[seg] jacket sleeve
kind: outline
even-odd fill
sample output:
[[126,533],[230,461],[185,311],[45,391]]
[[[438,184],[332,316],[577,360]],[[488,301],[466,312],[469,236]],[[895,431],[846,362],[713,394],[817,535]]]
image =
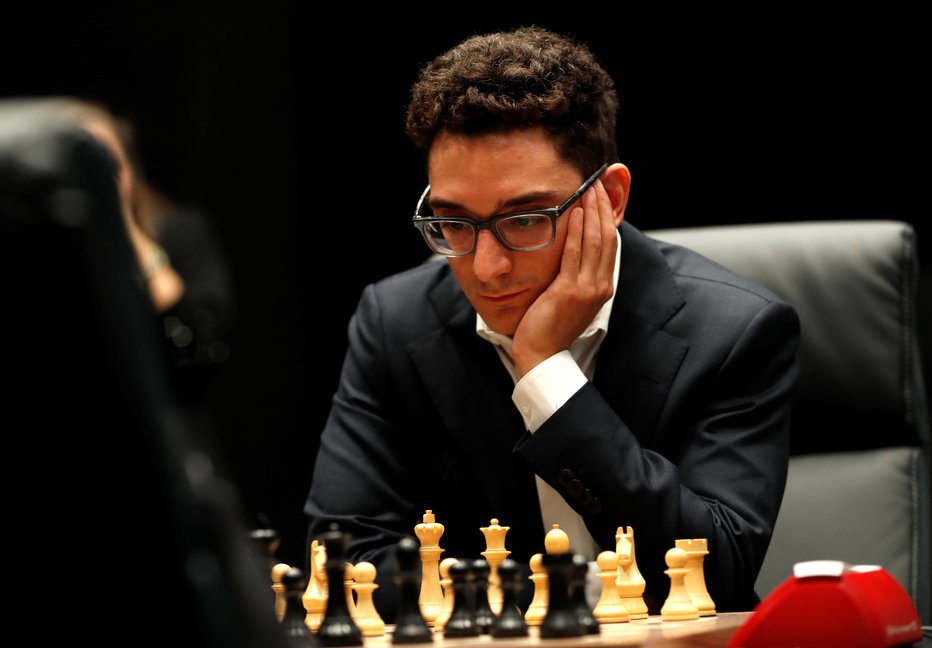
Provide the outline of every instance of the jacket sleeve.
[[397,402],[385,352],[377,292],[370,285],[364,292],[348,328],[349,343],[336,393],[321,437],[310,489],[304,510],[308,523],[307,554],[311,541],[334,525],[351,536],[347,552],[354,562],[369,561],[377,568],[376,606],[387,622],[393,618],[396,599],[394,592],[394,547],[403,536],[412,534],[413,520],[401,513],[412,509],[410,490],[412,486],[406,467],[411,441],[392,414],[393,404]]
[[[793,308],[775,300],[762,307],[731,343],[706,392],[713,396],[686,408],[682,398],[673,406],[689,413],[675,416],[676,428],[662,431],[648,443],[642,443],[593,385],[589,382],[533,434],[525,435],[516,447],[544,480],[560,492],[567,489],[559,482],[560,471],[569,470],[599,502],[597,509],[578,510],[602,549],[614,549],[614,536],[619,525],[633,527],[637,564],[647,583],[646,597],[652,613],[657,613],[670,589],[664,556],[677,539],[707,538],[710,552],[704,562],[706,585],[719,611],[751,609],[759,600],[753,588],[771,537],[784,490],[788,465],[790,401],[797,374],[796,356],[800,324]],[[672,391],[689,391],[693,387],[674,384]]]

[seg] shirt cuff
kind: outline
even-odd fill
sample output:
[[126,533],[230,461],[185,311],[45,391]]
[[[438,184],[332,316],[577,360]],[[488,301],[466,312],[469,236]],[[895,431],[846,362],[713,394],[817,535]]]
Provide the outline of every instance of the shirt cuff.
[[513,392],[512,399],[522,416],[527,429],[533,433],[586,383],[586,377],[576,363],[569,350],[565,350],[540,363],[518,381]]

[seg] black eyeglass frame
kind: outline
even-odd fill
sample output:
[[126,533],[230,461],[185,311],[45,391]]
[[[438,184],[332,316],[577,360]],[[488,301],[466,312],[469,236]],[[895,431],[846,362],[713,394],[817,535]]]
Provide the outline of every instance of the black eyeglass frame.
[[[484,221],[479,221],[464,217],[441,217],[422,216],[421,211],[430,191],[429,183],[418,201],[412,223],[420,231],[428,246],[432,251],[447,257],[456,257],[467,256],[475,251],[479,233],[483,229],[489,229],[501,245],[507,249],[518,252],[528,252],[546,248],[555,241],[556,220],[594,184],[610,165],[606,162],[594,173],[564,202],[557,207],[507,213],[494,216]],[[551,225],[551,235],[549,242],[531,247],[517,247],[508,243],[498,230],[498,223],[527,215],[547,216]],[[430,223],[438,221],[460,223],[470,225],[474,235],[472,244],[469,250],[464,252],[456,252],[439,249],[432,243],[432,239],[425,229]]]

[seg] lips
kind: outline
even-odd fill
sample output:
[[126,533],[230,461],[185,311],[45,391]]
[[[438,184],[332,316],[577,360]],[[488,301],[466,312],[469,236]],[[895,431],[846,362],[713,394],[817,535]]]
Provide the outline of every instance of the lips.
[[495,304],[505,303],[518,297],[525,291],[517,291],[519,292],[507,293],[496,295],[480,294],[480,297],[487,302]]

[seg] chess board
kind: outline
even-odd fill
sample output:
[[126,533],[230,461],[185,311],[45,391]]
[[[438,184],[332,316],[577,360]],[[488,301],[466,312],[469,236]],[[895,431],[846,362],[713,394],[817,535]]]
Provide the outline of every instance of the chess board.
[[[600,634],[577,637],[540,639],[537,627],[529,627],[529,636],[518,638],[494,638],[487,634],[472,638],[445,639],[440,633],[435,633],[433,644],[449,644],[465,648],[479,646],[517,648],[572,648],[589,646],[610,647],[620,646],[673,647],[725,647],[729,639],[752,612],[720,613],[714,616],[685,621],[663,621],[657,616],[621,623],[601,624]],[[393,626],[389,625],[384,635],[364,638],[364,648],[387,648],[392,645]],[[413,648],[430,644],[412,644]]]

